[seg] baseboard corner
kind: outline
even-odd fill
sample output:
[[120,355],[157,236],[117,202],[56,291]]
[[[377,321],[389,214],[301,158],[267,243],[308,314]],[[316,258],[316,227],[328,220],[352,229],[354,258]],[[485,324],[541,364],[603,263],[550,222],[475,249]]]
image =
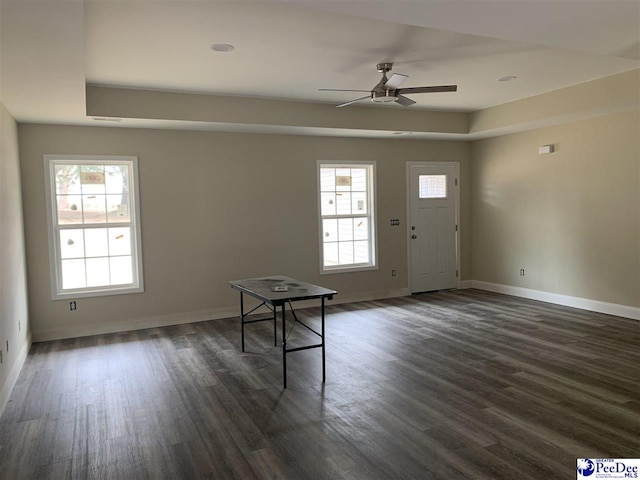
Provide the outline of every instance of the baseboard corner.
[[15,362],[4,385],[0,389],[0,417],[2,416],[9,401],[14,388],[32,345],[32,335],[29,333],[18,354]]

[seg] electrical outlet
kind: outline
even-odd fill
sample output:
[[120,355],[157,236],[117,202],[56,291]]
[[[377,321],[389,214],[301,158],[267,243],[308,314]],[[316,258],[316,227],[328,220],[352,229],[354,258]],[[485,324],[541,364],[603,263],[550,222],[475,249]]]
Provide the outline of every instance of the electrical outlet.
[[526,269],[522,268],[520,270],[520,276],[525,276],[525,270]]
[[76,301],[72,301],[68,304],[70,305],[70,309],[71,311],[75,311],[77,308],[77,306]]

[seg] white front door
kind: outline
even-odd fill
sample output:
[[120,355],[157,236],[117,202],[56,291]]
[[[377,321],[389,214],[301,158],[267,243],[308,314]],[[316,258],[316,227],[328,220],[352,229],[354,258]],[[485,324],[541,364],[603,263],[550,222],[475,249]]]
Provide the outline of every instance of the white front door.
[[459,163],[407,163],[408,216],[409,225],[410,288],[413,293],[446,289],[457,288],[457,214]]

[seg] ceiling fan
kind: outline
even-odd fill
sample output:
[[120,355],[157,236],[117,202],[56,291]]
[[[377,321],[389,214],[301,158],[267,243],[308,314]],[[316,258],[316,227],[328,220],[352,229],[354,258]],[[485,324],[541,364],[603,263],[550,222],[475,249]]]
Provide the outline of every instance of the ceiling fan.
[[382,73],[382,79],[370,90],[327,89],[322,88],[318,91],[369,92],[366,96],[337,105],[337,107],[343,107],[368,98],[375,103],[388,103],[395,102],[403,106],[410,106],[417,102],[403,95],[407,94],[447,92],[453,92],[457,91],[457,85],[430,86],[406,88],[397,88],[409,77],[406,75],[395,73],[388,79],[386,73],[392,70],[393,63],[377,63],[377,71]]

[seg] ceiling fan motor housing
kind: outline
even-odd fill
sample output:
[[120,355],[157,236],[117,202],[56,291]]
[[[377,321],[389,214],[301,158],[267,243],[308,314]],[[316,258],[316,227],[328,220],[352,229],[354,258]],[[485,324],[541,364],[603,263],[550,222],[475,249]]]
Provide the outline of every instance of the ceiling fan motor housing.
[[394,89],[389,89],[385,88],[386,84],[388,80],[386,75],[392,68],[393,63],[378,63],[377,68],[378,72],[382,73],[382,78],[378,84],[371,90],[371,100],[375,103],[389,103],[397,101],[397,91]]

